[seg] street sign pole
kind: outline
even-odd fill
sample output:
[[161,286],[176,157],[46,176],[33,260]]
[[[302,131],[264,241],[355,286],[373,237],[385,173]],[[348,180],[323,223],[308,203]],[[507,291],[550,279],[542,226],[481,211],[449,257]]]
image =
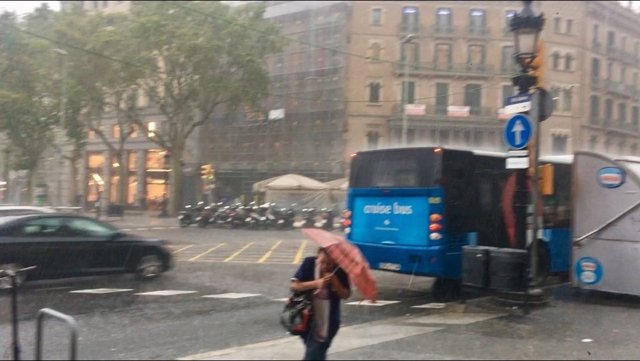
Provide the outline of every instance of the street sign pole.
[[531,164],[533,168],[532,196],[533,208],[533,214],[532,237],[530,245],[530,274],[532,278],[537,275],[538,257],[538,249],[537,244],[539,224],[539,217],[540,211],[538,202],[539,196],[539,172],[538,165],[540,136],[539,138],[541,124],[539,120],[540,96],[539,98],[540,92],[536,90],[532,95],[532,107],[530,113],[532,120],[533,127],[534,147],[532,154],[533,158]]

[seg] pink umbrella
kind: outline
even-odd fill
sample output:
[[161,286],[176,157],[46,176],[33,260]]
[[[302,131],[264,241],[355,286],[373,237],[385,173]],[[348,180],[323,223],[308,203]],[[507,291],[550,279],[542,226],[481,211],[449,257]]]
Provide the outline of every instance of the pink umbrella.
[[358,289],[365,299],[375,302],[377,298],[377,289],[375,280],[368,263],[356,246],[347,241],[344,237],[321,229],[311,228],[303,228],[302,232],[327,251],[331,257],[349,276],[352,282]]

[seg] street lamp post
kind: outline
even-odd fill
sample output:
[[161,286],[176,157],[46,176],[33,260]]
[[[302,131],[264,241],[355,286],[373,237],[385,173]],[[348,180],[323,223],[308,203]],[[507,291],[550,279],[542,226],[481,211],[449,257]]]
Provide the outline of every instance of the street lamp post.
[[[402,137],[401,142],[404,147],[407,143],[407,123],[406,104],[408,104],[408,70],[407,63],[408,57],[406,51],[404,52],[403,71],[403,80],[402,103]],[[401,39],[401,51],[404,50],[405,45],[412,42],[416,38],[416,34],[408,34]]]
[[[530,74],[532,62],[536,59],[539,36],[544,26],[544,15],[535,16],[531,8],[532,1],[523,1],[524,7],[521,13],[513,16],[510,23],[510,27],[514,34],[515,48],[515,59],[521,68],[520,73],[513,78],[513,84],[519,87],[519,94],[529,94],[533,89],[530,115],[534,129],[533,165],[534,179],[532,183],[532,198],[534,205],[532,241],[531,268],[534,275],[537,262],[537,248],[535,244],[538,226],[538,207],[537,203],[538,193],[538,169],[537,165],[539,144],[539,95],[535,88],[536,82],[536,77]],[[521,248],[526,248],[526,212],[528,205],[527,199],[528,193],[526,182],[527,176],[527,169],[518,169],[516,181],[516,236]]]
[[[62,49],[56,48],[52,50],[61,56],[61,94],[59,114],[60,119],[58,140],[59,152],[58,156],[59,160],[57,183],[57,191],[58,205],[62,206],[62,188],[63,156],[63,149],[62,145],[64,137],[63,133],[66,125],[66,59],[68,52]],[[76,180],[70,180],[73,182]]]

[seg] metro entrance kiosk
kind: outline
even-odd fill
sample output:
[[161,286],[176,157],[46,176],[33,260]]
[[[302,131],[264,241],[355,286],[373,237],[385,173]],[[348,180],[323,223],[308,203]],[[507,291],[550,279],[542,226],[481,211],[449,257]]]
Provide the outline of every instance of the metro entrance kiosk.
[[640,157],[633,161],[623,158],[616,160],[602,155],[589,152],[575,152],[572,173],[573,186],[572,263],[572,287],[633,295],[640,295],[640,220]]

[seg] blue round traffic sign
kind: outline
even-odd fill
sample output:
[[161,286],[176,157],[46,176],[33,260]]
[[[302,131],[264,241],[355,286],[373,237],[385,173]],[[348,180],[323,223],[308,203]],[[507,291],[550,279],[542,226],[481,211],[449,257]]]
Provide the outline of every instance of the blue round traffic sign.
[[504,131],[504,138],[506,143],[510,148],[521,149],[527,146],[532,135],[532,127],[531,122],[528,117],[522,114],[516,114],[509,119],[505,124]]

